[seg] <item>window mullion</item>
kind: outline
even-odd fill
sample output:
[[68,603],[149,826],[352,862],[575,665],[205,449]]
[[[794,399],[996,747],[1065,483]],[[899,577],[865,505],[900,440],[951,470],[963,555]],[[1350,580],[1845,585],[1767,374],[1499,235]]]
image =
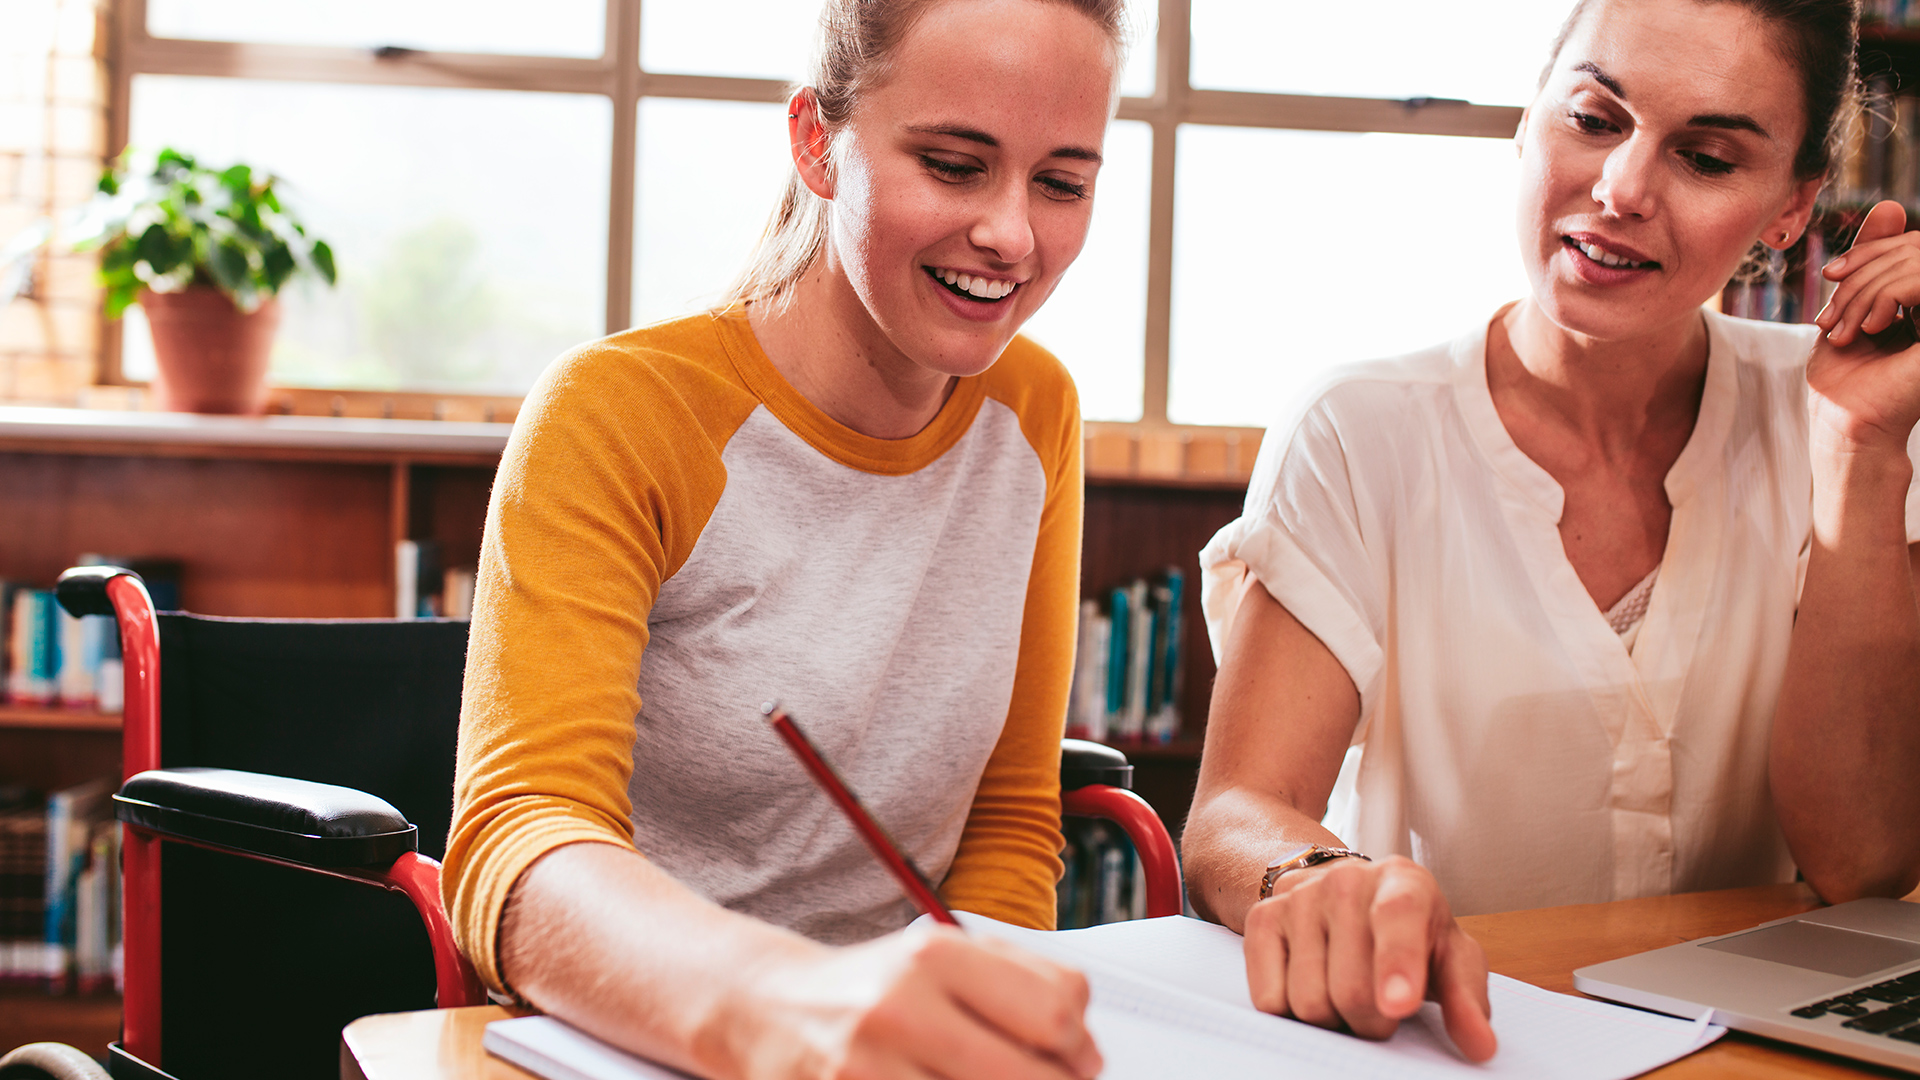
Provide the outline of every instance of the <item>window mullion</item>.
[[1150,189],[1150,205],[1142,418],[1146,424],[1164,424],[1167,420],[1169,377],[1177,129],[1189,95],[1190,23],[1190,0],[1160,0],[1155,93],[1143,115],[1153,129]]
[[605,330],[611,334],[627,328],[632,322],[637,159],[637,112],[642,83],[639,61],[642,0],[608,0],[608,54],[613,66],[612,109],[605,318]]

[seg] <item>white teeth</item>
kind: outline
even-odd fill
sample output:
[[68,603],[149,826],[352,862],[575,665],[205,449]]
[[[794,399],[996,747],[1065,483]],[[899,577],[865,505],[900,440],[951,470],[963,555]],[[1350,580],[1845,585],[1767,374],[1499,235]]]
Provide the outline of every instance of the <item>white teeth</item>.
[[987,300],[997,300],[1011,293],[1018,286],[1015,282],[988,279],[948,269],[937,269],[932,272],[941,281],[975,298]]
[[1591,244],[1575,241],[1577,247],[1590,258],[1597,262],[1610,267],[1634,267],[1642,265],[1633,261]]

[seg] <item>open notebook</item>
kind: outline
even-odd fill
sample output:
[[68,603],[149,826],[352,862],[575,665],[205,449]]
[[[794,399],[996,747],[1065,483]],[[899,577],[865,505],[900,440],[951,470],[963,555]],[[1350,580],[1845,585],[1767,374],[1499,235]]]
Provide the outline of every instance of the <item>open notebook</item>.
[[[1550,992],[1496,974],[1490,988],[1499,1052],[1491,1062],[1472,1066],[1459,1057],[1444,1034],[1437,1006],[1429,1004],[1386,1042],[1371,1042],[1258,1012],[1250,1003],[1238,935],[1216,925],[1178,916],[1053,933],[1023,929],[966,913],[959,914],[971,933],[1001,938],[1087,972],[1094,993],[1087,1020],[1107,1063],[1103,1076],[1117,1080],[1204,1076],[1269,1075],[1281,1067],[1289,1078],[1388,1078],[1509,1077],[1521,1080],[1623,1080],[1683,1056],[1717,1039],[1725,1029]],[[529,1017],[488,1024],[484,1038],[486,1049],[550,1080],[656,1080],[683,1075],[618,1051],[549,1017]]]

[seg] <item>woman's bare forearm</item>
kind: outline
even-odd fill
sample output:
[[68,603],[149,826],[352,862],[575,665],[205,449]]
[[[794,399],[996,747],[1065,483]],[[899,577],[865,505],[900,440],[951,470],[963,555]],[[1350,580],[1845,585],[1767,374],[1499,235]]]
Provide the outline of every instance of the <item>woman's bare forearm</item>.
[[1816,425],[1812,552],[1796,621],[1771,744],[1771,781],[1776,809],[1791,850],[1808,882],[1830,903],[1865,895],[1900,895],[1920,880],[1920,712],[1920,603],[1916,603],[1914,558],[1906,542],[1903,505],[1913,469],[1902,448],[1839,446]]
[[1359,695],[1348,674],[1327,648],[1249,574],[1225,642],[1210,707],[1208,731],[1194,802],[1183,832],[1183,859],[1189,897],[1198,914],[1242,932],[1248,909],[1256,900],[1263,871],[1283,852],[1310,844],[1337,846],[1340,840],[1319,824],[1359,713]]
[[742,1073],[741,1049],[731,1030],[738,997],[749,990],[765,967],[820,952],[823,948],[785,930],[724,910],[699,897],[633,851],[610,844],[582,843],[556,848],[534,863],[515,885],[502,918],[500,946],[505,979],[528,1001],[603,1039],[657,1061],[703,1076],[730,1076]]
[[1183,833],[1183,859],[1190,901],[1199,915],[1243,933],[1248,910],[1259,898],[1259,886],[1266,868],[1287,851],[1313,844],[1338,847],[1343,842],[1312,817],[1280,798],[1235,787],[1215,793],[1198,794]]

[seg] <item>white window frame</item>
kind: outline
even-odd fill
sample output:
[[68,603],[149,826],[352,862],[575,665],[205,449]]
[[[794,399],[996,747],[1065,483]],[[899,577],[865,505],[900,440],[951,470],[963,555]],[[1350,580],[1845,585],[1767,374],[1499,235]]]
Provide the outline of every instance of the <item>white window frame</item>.
[[[543,57],[409,50],[380,55],[374,50],[156,38],[147,32],[147,0],[115,0],[108,56],[110,99],[106,151],[112,159],[127,145],[131,83],[135,75],[169,75],[450,88],[599,94],[612,102],[605,311],[607,333],[627,328],[631,320],[638,109],[644,97],[784,103],[790,86],[781,80],[646,72],[640,63],[641,0],[606,0],[605,48],[598,58]],[[1151,96],[1122,98],[1117,117],[1150,125],[1152,144],[1142,420],[1119,428],[1180,429],[1167,420],[1172,296],[1177,131],[1187,124],[1307,130],[1512,138],[1522,109],[1437,99],[1396,100],[1195,89],[1190,84],[1190,0],[1158,0],[1158,40],[1135,45],[1156,50],[1155,88]],[[120,383],[118,322],[108,324],[102,381]],[[1198,431],[1258,433],[1258,429],[1194,428]]]

